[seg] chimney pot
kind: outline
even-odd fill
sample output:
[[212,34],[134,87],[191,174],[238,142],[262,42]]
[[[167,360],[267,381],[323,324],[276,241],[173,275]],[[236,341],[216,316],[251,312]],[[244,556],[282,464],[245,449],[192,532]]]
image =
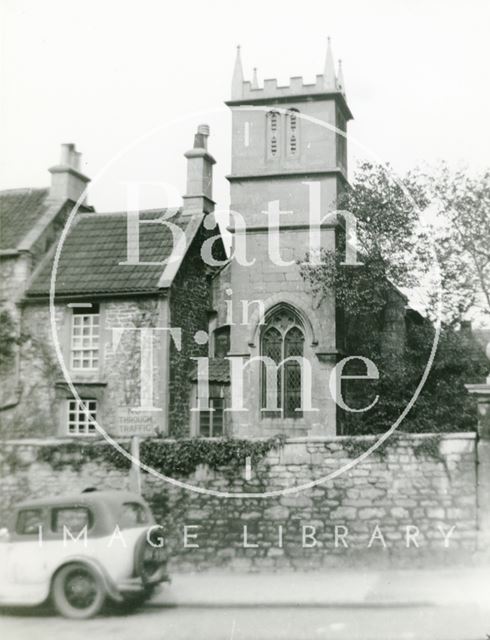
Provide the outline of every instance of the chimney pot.
[[79,152],[74,150],[72,156],[72,165],[75,170],[80,171],[81,163],[81,159],[82,155],[81,152]]
[[67,166],[72,166],[72,155],[75,149],[75,145],[72,143],[65,143],[61,145],[60,165]]
[[209,125],[203,124],[198,126],[197,131],[194,137],[194,149],[202,149],[207,150],[207,139],[210,132]]

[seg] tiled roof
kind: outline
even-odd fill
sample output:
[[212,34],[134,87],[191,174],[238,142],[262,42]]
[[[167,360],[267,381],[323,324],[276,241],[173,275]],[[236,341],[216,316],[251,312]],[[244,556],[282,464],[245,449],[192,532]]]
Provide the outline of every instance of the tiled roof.
[[[224,358],[209,358],[209,382],[220,383],[228,383],[230,380],[230,372],[229,361]],[[197,381],[197,367],[192,373],[190,377],[192,381]]]
[[[156,291],[160,277],[165,268],[165,264],[159,264],[170,256],[173,248],[173,240],[172,233],[166,225],[151,223],[145,225],[144,220],[157,220],[165,214],[166,219],[185,231],[189,221],[189,216],[182,217],[180,209],[161,209],[139,212],[139,262],[152,264],[119,264],[127,260],[127,212],[102,214],[81,213],[76,216],[63,245],[58,266],[56,280],[56,295],[112,294]],[[54,257],[54,252],[35,275],[27,293],[27,297],[44,296],[49,293],[51,273]]]
[[15,250],[21,241],[32,228],[38,220],[46,211],[48,207],[45,203],[49,190],[47,188],[39,189],[27,189],[13,189],[0,192],[0,250]]

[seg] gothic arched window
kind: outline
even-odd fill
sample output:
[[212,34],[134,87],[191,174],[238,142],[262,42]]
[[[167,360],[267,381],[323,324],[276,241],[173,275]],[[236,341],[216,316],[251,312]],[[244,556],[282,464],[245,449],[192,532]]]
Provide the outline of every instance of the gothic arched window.
[[274,158],[279,155],[280,127],[280,114],[276,111],[269,111],[266,116],[267,130],[267,157]]
[[297,156],[299,152],[299,116],[298,118],[299,110],[293,108],[288,111],[287,116],[287,151],[289,156]]
[[[303,357],[304,347],[304,330],[295,312],[286,307],[278,307],[267,319],[261,334],[261,355],[273,361],[278,369],[271,369],[268,373],[266,363],[262,363],[261,382],[261,400],[262,414],[267,417],[283,417],[298,418],[302,417],[301,403],[302,387],[301,363],[293,357]],[[273,410],[266,410],[267,406],[274,406],[274,399],[277,409]],[[275,384],[271,384],[271,375],[273,375]],[[274,398],[274,390],[278,396]]]

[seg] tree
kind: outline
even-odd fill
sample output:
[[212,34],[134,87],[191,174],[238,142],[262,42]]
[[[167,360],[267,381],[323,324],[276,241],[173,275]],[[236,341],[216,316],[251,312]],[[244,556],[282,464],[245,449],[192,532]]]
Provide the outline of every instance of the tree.
[[380,165],[364,162],[359,167],[352,184],[339,198],[338,209],[350,211],[357,219],[357,245],[358,261],[364,263],[362,267],[343,265],[345,253],[344,248],[345,237],[341,237],[336,251],[323,251],[321,264],[317,265],[307,257],[302,269],[302,275],[308,282],[315,296],[328,295],[333,287],[336,291],[337,301],[349,315],[359,316],[381,310],[385,304],[393,283],[400,287],[415,287],[420,283],[425,268],[430,261],[430,251],[428,243],[421,232],[419,221],[419,211],[428,207],[427,190],[409,175],[402,181],[394,180],[390,171]]
[[447,322],[459,322],[462,316],[472,309],[478,309],[483,316],[490,316],[490,171],[485,171],[481,175],[471,176],[461,170],[451,171],[446,163],[442,163],[433,171],[419,172],[419,182],[423,183],[432,204],[432,232],[436,241],[445,298],[444,313]]
[[[340,412],[340,422],[345,433],[369,433],[385,431],[398,417],[414,394],[428,361],[435,333],[433,321],[437,315],[436,295],[440,286],[437,275],[441,271],[443,308],[444,314],[438,350],[423,390],[415,405],[400,427],[404,430],[424,431],[465,430],[476,424],[476,413],[463,385],[485,375],[486,360],[472,340],[454,331],[455,318],[461,319],[466,307],[461,301],[473,298],[459,289],[463,280],[465,287],[474,286],[474,279],[451,280],[454,262],[451,254],[432,244],[433,228],[427,233],[422,224],[422,218],[433,202],[437,182],[418,172],[413,172],[396,181],[383,166],[363,162],[356,173],[352,184],[341,197],[338,208],[352,212],[357,220],[357,240],[358,260],[363,266],[344,265],[345,237],[341,236],[336,250],[323,250],[321,265],[306,256],[300,270],[313,295],[320,297],[335,292],[343,338],[344,355],[360,355],[370,358],[378,368],[381,376],[377,382],[349,381],[345,390],[348,406],[358,409],[369,405],[377,393],[379,399],[374,408],[366,412]],[[426,306],[422,314],[414,311],[405,312],[406,300],[401,292],[406,290],[425,292]],[[359,362],[350,362],[343,373],[359,373]]]

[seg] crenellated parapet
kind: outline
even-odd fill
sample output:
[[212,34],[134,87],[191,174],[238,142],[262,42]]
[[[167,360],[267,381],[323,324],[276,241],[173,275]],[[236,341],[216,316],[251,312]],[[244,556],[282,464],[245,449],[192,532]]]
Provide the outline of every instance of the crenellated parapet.
[[272,99],[289,99],[293,97],[323,95],[327,93],[341,93],[345,100],[345,86],[340,59],[336,73],[330,39],[329,37],[323,73],[316,76],[315,83],[305,83],[302,76],[291,77],[288,85],[279,85],[277,78],[265,79],[261,87],[259,82],[256,68],[254,68],[252,81],[244,80],[240,46],[238,46],[232,83],[231,102],[271,100]]
[[326,86],[323,74],[316,75],[316,83],[305,83],[302,76],[291,77],[288,85],[279,86],[277,78],[264,80],[263,87],[259,87],[254,88],[252,81],[243,81],[242,86],[241,94],[236,96],[232,96],[232,99],[245,99],[243,100],[267,99],[300,95],[323,94],[327,92],[342,92],[337,82],[334,87]]

